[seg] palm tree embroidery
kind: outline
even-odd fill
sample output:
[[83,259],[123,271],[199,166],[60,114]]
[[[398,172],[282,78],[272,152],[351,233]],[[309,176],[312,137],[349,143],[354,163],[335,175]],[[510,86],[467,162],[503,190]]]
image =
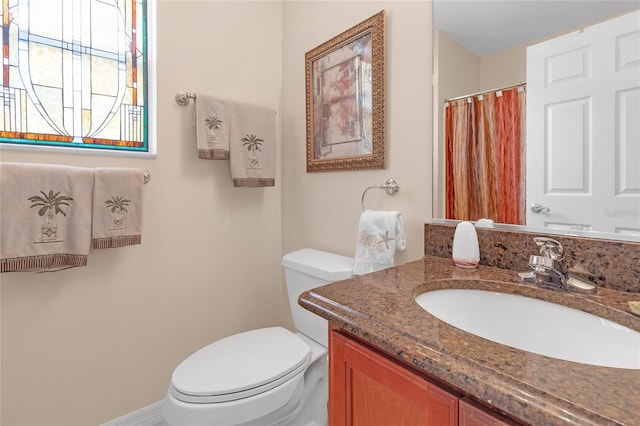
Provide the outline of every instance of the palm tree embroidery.
[[[251,153],[251,152],[256,153],[256,151],[261,151],[260,147],[265,140],[258,138],[255,134],[250,134],[240,140],[244,143],[242,145],[247,147],[247,151]],[[256,155],[252,156],[254,157],[250,157],[250,168],[259,168],[259,162]]]
[[61,195],[59,191],[55,193],[51,189],[48,194],[41,190],[42,197],[38,195],[27,198],[33,203],[29,208],[40,207],[37,214],[42,217],[47,213],[47,219],[42,228],[41,241],[49,241],[57,239],[57,227],[53,222],[53,216],[61,212],[63,216],[66,216],[66,212],[62,209],[62,206],[70,206],[69,201],[73,201],[72,197]]
[[69,206],[68,200],[72,202],[73,198],[60,195],[60,192],[55,193],[51,189],[48,194],[42,191],[39,192],[44,196],[32,196],[27,199],[33,203],[29,208],[37,207],[41,207],[38,212],[38,216],[44,216],[44,214],[48,212],[48,223],[51,224],[53,219],[53,215],[56,214],[61,213],[66,217],[66,213],[62,208],[63,205]]
[[116,196],[111,196],[111,198],[105,201],[106,207],[112,213],[112,217],[113,227],[116,229],[120,229],[125,228],[124,223],[124,213],[129,212],[126,208],[132,200],[127,199],[120,195]]
[[219,139],[218,133],[221,129],[222,123],[224,122],[217,117],[212,115],[207,118],[204,121],[209,130],[212,130],[212,132],[209,132],[208,139],[207,141],[210,146],[218,143]]
[[205,119],[205,122],[208,128],[214,130],[220,130],[221,126],[223,123],[223,121],[213,115]]

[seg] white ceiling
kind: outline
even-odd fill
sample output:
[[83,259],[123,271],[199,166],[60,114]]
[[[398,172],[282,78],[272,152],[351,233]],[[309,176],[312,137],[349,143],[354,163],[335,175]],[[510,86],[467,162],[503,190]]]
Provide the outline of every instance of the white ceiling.
[[[634,10],[640,9],[640,0],[434,0],[434,29],[442,31],[462,45],[479,56],[495,53],[509,48],[533,42]],[[637,26],[640,28],[640,19]]]

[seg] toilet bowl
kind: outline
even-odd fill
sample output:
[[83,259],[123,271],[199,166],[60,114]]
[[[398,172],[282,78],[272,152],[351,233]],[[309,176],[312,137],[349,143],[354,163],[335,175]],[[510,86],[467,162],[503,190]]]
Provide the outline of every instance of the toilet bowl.
[[294,324],[300,332],[294,333],[282,327],[271,327],[252,330],[221,339],[199,350],[184,360],[174,371],[163,404],[163,416],[168,424],[177,426],[198,425],[251,425],[260,426],[277,425],[314,426],[327,425],[327,321],[299,307],[297,300],[301,293],[312,288],[351,277],[353,269],[353,259],[312,249],[301,249],[285,255],[282,262]]

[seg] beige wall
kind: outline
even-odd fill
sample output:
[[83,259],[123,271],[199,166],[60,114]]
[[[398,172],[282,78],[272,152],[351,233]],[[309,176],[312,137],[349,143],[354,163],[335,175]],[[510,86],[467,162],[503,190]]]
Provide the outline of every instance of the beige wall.
[[480,58],[480,80],[479,91],[490,90],[501,87],[519,84],[526,81],[526,53],[527,45],[523,45],[492,54]]
[[[401,192],[393,198],[380,189],[367,192],[366,207],[373,209],[395,209],[403,213],[409,248],[395,258],[399,264],[423,256],[423,223],[431,217],[431,2],[422,1],[351,2],[305,1],[211,1],[158,0],[158,158],[154,159],[1,151],[2,161],[42,162],[73,165],[142,167],[151,170],[152,180],[145,188],[143,245],[92,252],[88,267],[47,274],[11,273],[0,276],[2,351],[2,411],[0,423],[4,425],[91,425],[108,421],[157,401],[163,398],[172,370],[189,354],[214,340],[246,329],[279,324],[291,325],[282,290],[281,254],[302,247],[314,247],[353,256],[363,189],[395,176]],[[388,165],[386,170],[306,174],[305,168],[305,106],[304,53],[382,9],[387,9],[387,119]],[[189,90],[268,105],[279,110],[281,160],[276,188],[232,189],[228,163],[196,159],[191,105],[183,108],[174,103],[175,92]]]
[[437,49],[438,83],[439,98],[446,99],[476,92],[481,89],[482,62],[482,58],[477,56],[444,33],[438,32],[437,37],[438,45]]
[[[398,210],[403,216],[408,246],[406,252],[395,255],[397,264],[422,257],[423,251],[423,224],[431,215],[431,91],[432,57],[431,3],[426,1],[346,2],[321,2],[285,2],[284,28],[283,103],[283,250],[287,251],[309,246],[350,256],[354,256],[358,222],[361,211],[361,197],[365,187],[382,184],[389,176],[397,179],[401,191],[391,198],[383,190],[373,189],[366,193],[365,204],[367,209]],[[388,164],[385,170],[306,173],[304,57],[305,53],[354,25],[383,10],[387,11],[387,78],[386,83]]]
[[192,123],[193,105],[181,107],[173,100],[176,92],[188,90],[258,103],[280,110],[282,51],[282,3],[276,2],[159,1],[158,6],[158,156],[155,160],[116,157],[1,151],[2,161],[40,162],[88,166],[120,166],[148,168],[152,174],[151,182],[145,186],[143,245],[91,252],[88,267],[46,274],[17,273],[1,274],[2,386],[2,425],[93,425],[108,421],[162,399],[174,367],[191,352],[221,337],[244,330],[282,323],[281,222],[281,178],[275,188],[232,188],[228,162],[197,160]]

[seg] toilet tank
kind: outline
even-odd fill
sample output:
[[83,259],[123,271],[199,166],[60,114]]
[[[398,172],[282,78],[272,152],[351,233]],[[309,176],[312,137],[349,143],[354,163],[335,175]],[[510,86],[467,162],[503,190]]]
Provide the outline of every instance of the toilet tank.
[[300,294],[308,290],[333,282],[350,278],[353,274],[354,259],[339,255],[313,249],[305,248],[286,254],[282,260],[290,306],[295,327],[302,333],[326,347],[328,336],[328,325],[326,320],[302,308],[298,303],[298,298]]

